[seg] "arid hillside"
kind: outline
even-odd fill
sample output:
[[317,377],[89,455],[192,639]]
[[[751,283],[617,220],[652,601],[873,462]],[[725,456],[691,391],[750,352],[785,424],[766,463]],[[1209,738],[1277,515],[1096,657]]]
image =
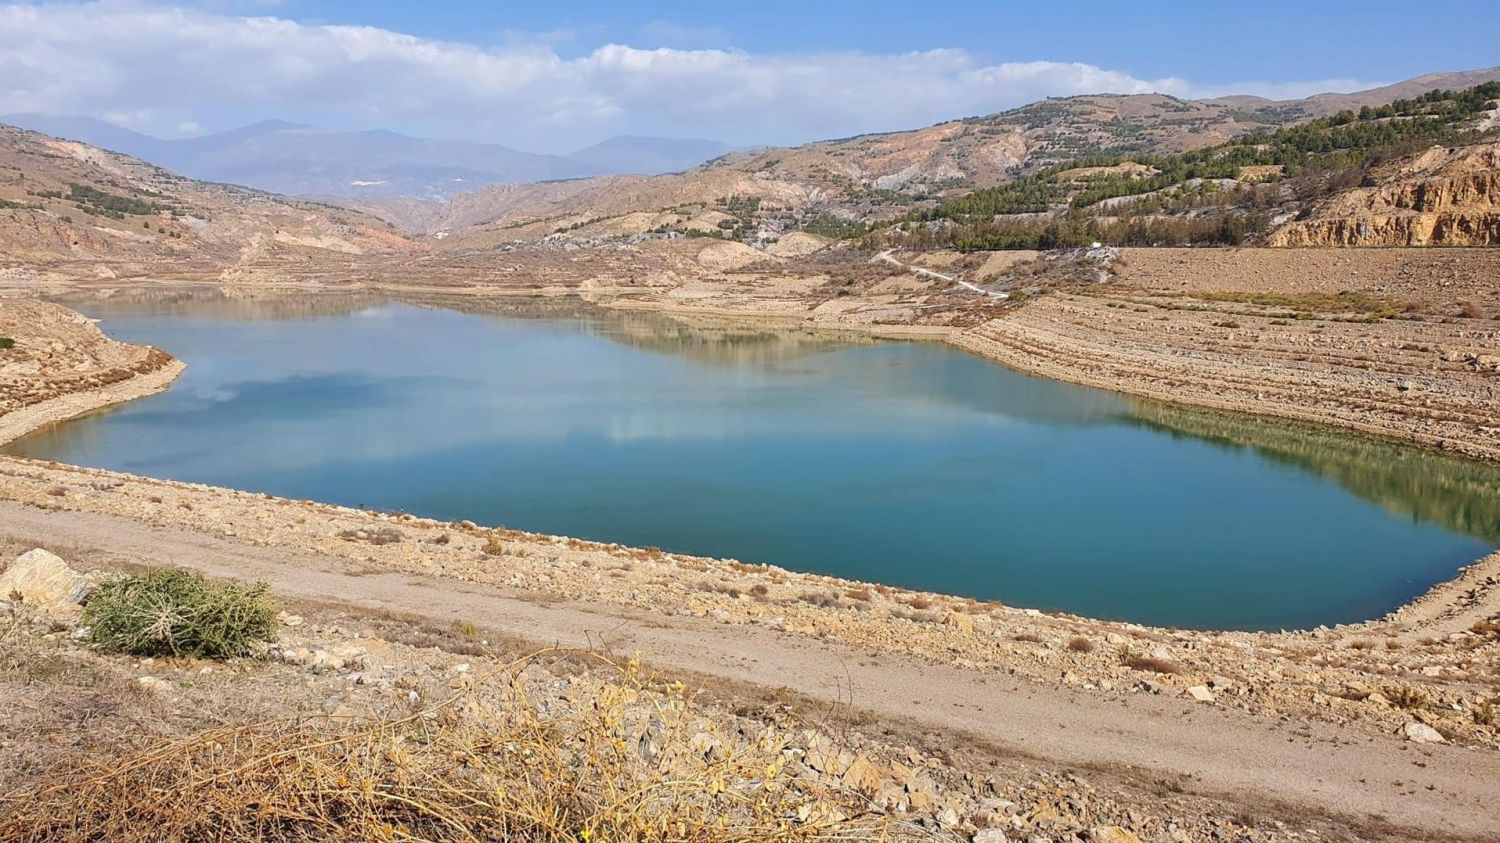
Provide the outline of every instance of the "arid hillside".
[[[1167,155],[1198,150],[1253,132],[1269,130],[1367,105],[1380,105],[1435,90],[1464,88],[1500,78],[1500,67],[1462,73],[1429,75],[1372,91],[1287,101],[1235,96],[1197,102],[1164,95],[1092,95],[1045,100],[997,114],[959,119],[925,128],[726,155],[685,173],[646,178],[614,177],[491,187],[458,196],[449,204],[372,200],[356,206],[415,231],[455,234],[462,243],[472,233],[483,243],[536,239],[561,233],[576,237],[633,235],[679,224],[668,213],[677,210],[687,223],[701,210],[734,197],[759,201],[754,223],[768,235],[799,228],[827,235],[852,222],[888,220],[976,189],[991,188],[1085,156]],[[592,230],[606,220],[614,226]]]
[[418,246],[383,222],[358,212],[293,200],[238,187],[192,181],[122,154],[0,125],[0,241],[5,247],[0,271],[15,271],[18,266],[72,266],[72,272],[107,277],[165,271],[215,273],[274,247],[356,255],[408,250]]
[[1500,140],[1454,148],[1436,147],[1377,169],[1368,185],[1346,190],[1316,204],[1304,218],[1289,222],[1271,234],[1269,244],[1281,246],[1484,246],[1500,244]]

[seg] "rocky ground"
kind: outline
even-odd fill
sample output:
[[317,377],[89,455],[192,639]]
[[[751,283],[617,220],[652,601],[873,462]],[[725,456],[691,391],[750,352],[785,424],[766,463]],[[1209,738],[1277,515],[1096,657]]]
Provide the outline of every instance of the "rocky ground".
[[117,342],[103,335],[91,322],[69,309],[31,299],[0,295],[0,443],[42,425],[71,418],[99,407],[163,390],[182,371],[182,364],[163,350]]
[[[640,764],[669,767],[674,778],[699,778],[726,758],[762,752],[801,797],[788,821],[818,823],[836,816],[843,827],[890,839],[1086,841],[1344,839],[1348,829],[1313,816],[1282,819],[1183,792],[1182,786],[1163,781],[1146,794],[1108,774],[1093,775],[940,743],[931,736],[811,709],[795,698],[736,693],[730,688],[694,683],[690,689],[628,661],[504,638],[475,623],[435,625],[418,617],[356,611],[330,604],[288,603],[280,617],[281,637],[258,657],[225,662],[100,655],[82,643],[75,598],[25,572],[66,562],[34,549],[7,565],[11,601],[0,601],[0,690],[10,714],[0,726],[0,794],[14,791],[85,754],[125,753],[197,732],[296,716],[324,723],[327,733],[452,709],[455,699],[474,718],[491,709],[523,706],[556,720],[603,706],[621,705],[618,730]],[[692,751],[675,755],[681,741]]]

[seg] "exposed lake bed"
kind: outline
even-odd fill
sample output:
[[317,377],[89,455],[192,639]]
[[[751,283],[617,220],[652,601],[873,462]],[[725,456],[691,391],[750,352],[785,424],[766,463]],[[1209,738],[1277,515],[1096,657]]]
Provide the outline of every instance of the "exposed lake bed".
[[190,365],[167,393],[39,433],[12,445],[13,453],[122,471],[324,501],[754,562],[1038,608],[1173,626],[1252,629],[1305,627],[1378,618],[1492,549],[1496,538],[1495,471],[1486,465],[1291,425],[1193,412],[1025,376],[940,344],[866,341],[758,327],[704,327],[648,314],[524,309],[500,318],[360,299],[285,307],[274,315],[225,303],[75,303],[118,339],[163,346]]

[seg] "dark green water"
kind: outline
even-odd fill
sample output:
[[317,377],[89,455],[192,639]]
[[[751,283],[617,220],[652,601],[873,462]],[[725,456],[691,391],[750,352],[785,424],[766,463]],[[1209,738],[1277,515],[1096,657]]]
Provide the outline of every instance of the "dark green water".
[[1019,374],[938,344],[846,343],[806,334],[696,327],[655,317],[588,314],[533,318],[469,315],[397,304],[310,306],[277,312],[220,304],[74,305],[97,317],[114,337],[162,346],[190,364],[169,392],[30,436],[9,448],[14,453],[162,477],[745,560],[1090,615],[1181,626],[1229,628],[1299,627],[1372,618],[1398,605],[1493,548],[1500,534],[1500,473],[1487,467],[1316,430],[1183,411]]

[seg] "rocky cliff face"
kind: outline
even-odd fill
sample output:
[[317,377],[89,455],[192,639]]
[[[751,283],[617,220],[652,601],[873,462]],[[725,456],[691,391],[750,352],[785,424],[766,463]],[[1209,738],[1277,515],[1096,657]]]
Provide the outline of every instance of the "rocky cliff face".
[[1305,218],[1290,222],[1270,234],[1269,243],[1274,246],[1500,246],[1500,139],[1451,149],[1438,147],[1382,167],[1373,174],[1376,185],[1344,191],[1316,205]]

